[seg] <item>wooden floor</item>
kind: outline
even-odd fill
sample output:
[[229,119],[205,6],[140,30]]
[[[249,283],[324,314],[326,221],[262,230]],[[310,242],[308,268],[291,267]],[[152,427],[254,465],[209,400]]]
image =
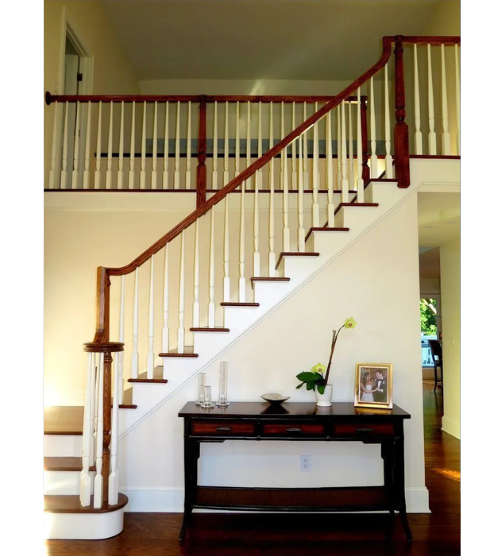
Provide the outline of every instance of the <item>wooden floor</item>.
[[407,543],[398,519],[395,525],[393,539],[389,542],[385,541],[386,516],[382,514],[358,514],[348,515],[326,514],[301,515],[297,514],[195,514],[193,528],[189,530],[183,545],[177,539],[183,517],[179,514],[125,513],[123,532],[114,538],[100,541],[45,541],[45,555],[56,556],[86,555],[165,556],[308,556],[312,553],[318,556],[378,556],[382,555],[447,556],[460,554],[460,441],[440,431],[442,409],[442,388],[433,395],[433,383],[425,382],[423,386],[424,398],[425,469],[427,486],[429,493],[431,514],[409,514],[408,518],[414,539],[412,543]]

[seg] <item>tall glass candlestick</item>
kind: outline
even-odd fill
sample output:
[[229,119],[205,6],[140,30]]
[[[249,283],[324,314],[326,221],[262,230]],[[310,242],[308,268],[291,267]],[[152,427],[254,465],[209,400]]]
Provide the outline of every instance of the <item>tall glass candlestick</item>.
[[195,401],[196,405],[201,405],[204,401],[204,397],[206,381],[206,374],[204,373],[199,373],[198,378],[198,394],[196,402]]
[[219,382],[219,393],[218,398],[216,404],[220,407],[226,407],[230,405],[230,404],[227,398],[227,391],[228,369],[228,363],[223,361],[220,365]]

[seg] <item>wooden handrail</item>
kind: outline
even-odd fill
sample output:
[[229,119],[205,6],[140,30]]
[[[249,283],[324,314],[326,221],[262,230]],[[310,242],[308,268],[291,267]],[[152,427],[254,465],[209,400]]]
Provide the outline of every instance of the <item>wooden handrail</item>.
[[396,37],[390,37],[394,42],[400,37],[402,44],[412,44],[425,45],[429,44],[433,46],[446,45],[453,45],[460,44],[460,36],[394,36]]
[[128,274],[143,264],[192,224],[243,182],[248,179],[298,137],[312,126],[336,106],[358,89],[364,83],[385,65],[391,54],[391,48],[393,37],[383,37],[383,51],[380,60],[366,72],[340,93],[334,97],[319,110],[282,139],[273,147],[217,192],[208,200],[196,209],[182,221],[129,264],[119,268],[108,268],[108,274],[118,276]]

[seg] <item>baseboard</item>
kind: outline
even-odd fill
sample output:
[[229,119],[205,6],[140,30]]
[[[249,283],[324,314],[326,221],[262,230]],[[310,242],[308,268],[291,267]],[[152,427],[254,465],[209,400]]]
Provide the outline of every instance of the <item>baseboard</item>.
[[[160,489],[152,488],[135,488],[129,489],[120,485],[119,490],[127,496],[129,501],[125,509],[126,512],[176,513],[183,513],[184,501],[184,488],[164,488]],[[430,513],[429,504],[429,494],[426,487],[411,487],[405,489],[407,509],[407,513]]]
[[453,436],[458,439],[460,439],[460,423],[449,419],[444,416],[442,418],[442,425],[441,430]]

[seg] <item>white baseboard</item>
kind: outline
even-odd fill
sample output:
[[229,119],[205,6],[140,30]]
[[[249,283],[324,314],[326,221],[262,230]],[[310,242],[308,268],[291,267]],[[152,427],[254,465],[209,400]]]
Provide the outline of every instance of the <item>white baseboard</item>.
[[[126,512],[142,512],[179,513],[183,512],[184,502],[184,488],[165,488],[161,489],[153,488],[134,488],[130,489],[123,487],[119,487],[119,491],[123,493],[127,496],[129,501],[125,509]],[[430,513],[429,504],[429,494],[426,487],[414,488],[406,488],[406,501],[408,513]]]
[[453,436],[458,439],[460,439],[460,423],[449,419],[444,416],[442,418],[442,425],[441,430]]

